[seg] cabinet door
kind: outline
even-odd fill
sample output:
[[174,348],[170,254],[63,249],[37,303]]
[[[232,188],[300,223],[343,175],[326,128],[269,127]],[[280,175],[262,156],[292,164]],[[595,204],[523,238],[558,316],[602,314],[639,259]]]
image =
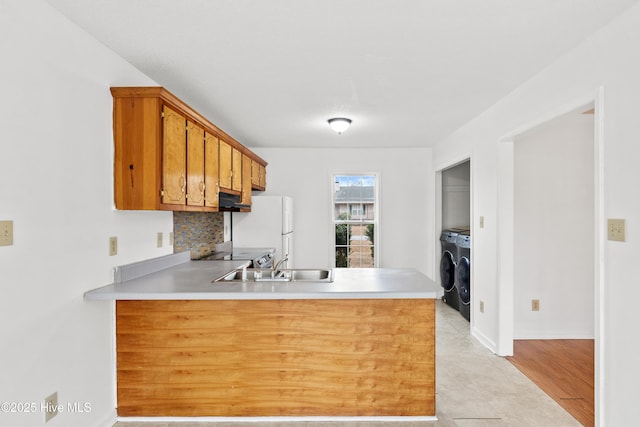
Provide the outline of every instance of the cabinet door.
[[218,139],[215,135],[207,133],[205,136],[205,160],[204,164],[205,170],[205,206],[212,207],[218,207],[219,181],[219,144]]
[[252,185],[256,187],[260,185],[260,164],[252,159],[251,164],[251,181]]
[[266,189],[266,168],[264,165],[260,165],[259,168],[260,169],[259,176],[259,185],[262,189]]
[[251,205],[252,175],[252,163],[251,158],[243,154],[242,157],[242,184],[241,203]]
[[230,189],[232,188],[232,147],[227,143],[221,139],[219,141],[219,164],[220,186],[221,188]]
[[236,191],[242,191],[242,152],[235,148],[232,148],[232,189]]
[[163,180],[162,203],[169,204],[180,204],[184,205],[185,201],[186,173],[186,118],[169,107],[165,105],[163,108],[163,155],[162,172]]
[[205,184],[205,170],[204,135],[204,129],[194,123],[188,121],[187,126],[187,195],[186,197],[187,205],[194,206],[204,206]]

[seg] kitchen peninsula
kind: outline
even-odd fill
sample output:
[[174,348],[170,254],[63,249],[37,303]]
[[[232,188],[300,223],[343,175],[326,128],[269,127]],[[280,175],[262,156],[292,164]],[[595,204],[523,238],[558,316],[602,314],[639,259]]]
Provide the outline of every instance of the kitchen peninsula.
[[437,286],[427,277],[412,269],[335,269],[333,282],[322,281],[278,282],[272,281],[212,282],[217,278],[243,265],[241,261],[191,261],[181,253],[146,262],[117,268],[115,283],[86,293],[85,300],[114,300],[116,307],[117,403],[118,416],[151,417],[312,417],[390,416],[435,417],[435,302]]

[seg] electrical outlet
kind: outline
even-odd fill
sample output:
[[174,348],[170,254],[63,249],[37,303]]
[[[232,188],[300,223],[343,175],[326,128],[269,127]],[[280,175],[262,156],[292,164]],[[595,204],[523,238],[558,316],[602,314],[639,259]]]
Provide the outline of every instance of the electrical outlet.
[[13,221],[0,221],[0,246],[9,246],[13,245]]
[[163,234],[162,232],[158,232],[157,235],[157,246],[158,248],[162,248],[163,244]]
[[625,242],[625,219],[608,219],[607,229],[608,231],[608,240],[612,241],[616,241]]
[[59,413],[59,409],[57,392],[55,392],[44,399],[42,406],[43,411],[45,416],[45,423],[49,421]]
[[480,216],[479,219],[479,226],[480,228],[484,228],[484,222],[485,224],[484,217],[485,216]]
[[484,313],[484,301],[481,300],[479,303],[479,309],[480,313]]
[[169,244],[170,246],[174,246],[174,232],[170,232],[169,237]]
[[531,302],[531,310],[534,311],[539,311],[540,309],[540,300],[536,299],[532,299]]
[[114,236],[109,238],[109,256],[113,256],[117,255],[118,249],[118,241],[116,236]]

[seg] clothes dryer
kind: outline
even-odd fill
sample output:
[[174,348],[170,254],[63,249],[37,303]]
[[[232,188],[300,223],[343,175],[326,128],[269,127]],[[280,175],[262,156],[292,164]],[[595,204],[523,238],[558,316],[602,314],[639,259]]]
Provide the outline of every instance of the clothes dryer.
[[471,277],[470,273],[471,267],[471,237],[470,232],[463,232],[458,234],[456,239],[457,255],[457,259],[455,273],[455,287],[457,291],[459,299],[459,311],[466,320],[470,322],[471,294]]
[[442,300],[447,304],[456,310],[459,310],[459,298],[458,293],[455,287],[455,269],[458,256],[456,242],[458,234],[468,230],[467,228],[451,228],[442,230],[440,238],[441,246],[440,275],[441,285],[444,289],[444,293]]

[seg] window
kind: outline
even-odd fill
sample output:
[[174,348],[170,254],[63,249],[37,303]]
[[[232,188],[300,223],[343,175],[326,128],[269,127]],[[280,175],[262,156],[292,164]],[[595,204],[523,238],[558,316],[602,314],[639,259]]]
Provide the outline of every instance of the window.
[[377,267],[377,258],[376,235],[378,231],[377,222],[377,176],[372,174],[364,175],[355,175],[344,174],[333,176],[334,189],[333,194],[333,220],[335,232],[334,258],[336,267],[358,268]]

